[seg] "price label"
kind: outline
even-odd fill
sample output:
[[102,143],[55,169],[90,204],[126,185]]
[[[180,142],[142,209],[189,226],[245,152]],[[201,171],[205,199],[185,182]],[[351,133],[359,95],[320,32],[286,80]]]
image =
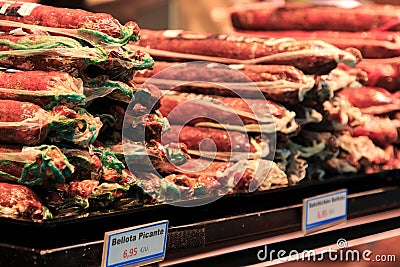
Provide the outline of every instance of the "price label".
[[168,221],[161,221],[154,223],[138,226],[122,229],[105,233],[103,250],[102,267],[137,266],[164,260],[165,255],[168,227]]
[[35,3],[25,3],[23,4],[22,4],[17,12],[20,16],[29,16],[35,7],[39,6],[39,4]]
[[339,224],[347,220],[347,189],[340,190],[306,199],[303,200],[303,218],[302,229],[305,234],[317,231],[324,228]]

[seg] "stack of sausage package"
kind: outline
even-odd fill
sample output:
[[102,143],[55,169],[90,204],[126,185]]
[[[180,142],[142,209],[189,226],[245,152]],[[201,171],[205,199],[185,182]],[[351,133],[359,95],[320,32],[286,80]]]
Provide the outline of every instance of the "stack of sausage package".
[[[304,178],[321,179],[345,173],[367,173],[398,167],[398,128],[397,71],[394,59],[384,61],[377,67],[372,56],[393,56],[394,46],[381,39],[395,36],[397,8],[382,7],[385,12],[366,6],[352,8],[292,6],[250,9],[232,13],[232,21],[238,31],[228,35],[189,32],[178,30],[158,31],[140,30],[134,21],[122,25],[108,14],[56,8],[36,4],[1,1],[0,6],[0,170],[0,215],[18,218],[40,220],[92,211],[134,207],[138,205],[208,198],[234,192],[249,192],[296,184]],[[313,36],[314,30],[372,30],[361,34],[345,45],[335,39],[321,38],[329,34]],[[339,15],[341,10],[345,19],[337,19],[331,8]],[[354,35],[335,32],[338,36]],[[309,28],[298,29],[299,24]]]
[[[206,145],[201,149],[200,139],[212,139],[218,148],[214,159],[227,162],[218,165],[230,165],[236,158],[227,158],[224,149],[232,151],[250,151],[249,162],[254,158],[265,158],[274,162],[284,175],[285,179],[266,179],[264,185],[258,184],[259,189],[267,189],[277,185],[294,184],[302,179],[324,179],[344,174],[367,173],[399,168],[398,131],[400,126],[399,115],[397,58],[375,59],[398,55],[397,33],[400,9],[393,6],[366,5],[354,7],[318,6],[306,4],[288,4],[280,7],[261,3],[248,5],[252,8],[233,11],[231,17],[236,31],[223,35],[189,32],[178,30],[158,31],[142,30],[142,37],[138,45],[150,48],[149,52],[157,59],[153,71],[141,73],[135,76],[135,82],[150,82],[169,92],[163,97],[160,111],[168,118],[180,141],[187,144],[189,153],[193,156],[207,156],[207,150],[213,150]],[[228,120],[222,123],[204,119],[204,114],[222,114],[226,110],[198,104],[190,108],[183,109],[179,116],[170,115],[180,104],[194,99],[211,99],[222,103],[240,117],[244,127],[238,127]],[[275,124],[276,140],[259,133],[266,124],[256,118],[243,114],[251,109],[260,110],[266,106]],[[256,86],[251,88],[231,72],[219,67],[215,62],[224,64],[248,77]],[[233,190],[249,190],[249,181],[243,178]],[[187,61],[202,60],[214,63],[202,68]],[[270,149],[264,153],[257,153],[266,143]],[[182,171],[168,170],[180,175],[177,179],[182,179]],[[256,164],[270,167],[265,161]],[[226,90],[230,86],[236,86],[237,90]],[[258,91],[262,92],[265,99],[259,98]],[[231,133],[230,142],[226,140],[227,133]],[[259,127],[246,127],[256,123]],[[209,85],[218,82],[221,86]]]
[[[233,188],[234,191],[252,191],[256,188],[261,190],[298,183],[308,175],[323,177],[323,169],[312,170],[318,156],[323,164],[337,159],[346,152],[341,146],[341,138],[328,130],[329,123],[333,123],[334,114],[325,112],[325,102],[334,99],[334,92],[344,87],[359,86],[358,82],[363,76],[356,71],[350,71],[361,59],[360,51],[354,48],[343,50],[320,40],[297,40],[293,38],[264,38],[189,32],[180,30],[154,31],[142,29],[142,35],[138,45],[149,48],[149,53],[157,60],[152,71],[138,73],[133,80],[139,83],[153,83],[166,93],[161,100],[161,113],[169,119],[172,131],[166,134],[166,141],[180,141],[186,144],[191,155],[205,160],[210,158],[215,161],[209,166],[233,166],[242,160],[247,160],[247,171],[253,170],[253,176],[249,179],[246,171],[240,176],[234,173],[239,180]],[[172,180],[183,180],[185,175],[193,178],[193,173],[176,169],[168,169]],[[350,144],[354,144],[355,150],[360,149],[354,135],[342,135]],[[204,168],[204,172],[219,177],[221,170],[217,168]],[[246,153],[247,157],[236,157],[238,152]],[[333,167],[337,174],[344,170]],[[206,141],[212,139],[214,146],[209,145]],[[193,105],[183,105],[196,100]],[[358,171],[355,166],[349,171]],[[234,121],[234,114],[240,119]],[[204,63],[189,62],[200,60]],[[226,114],[225,119],[221,119],[222,114]],[[355,162],[362,159],[351,159]],[[255,186],[251,184],[256,179]]]
[[[176,146],[170,150],[161,146],[157,141],[168,126],[168,121],[163,118],[151,102],[159,93],[156,88],[136,88],[130,81],[136,71],[151,68],[155,62],[148,54],[138,50],[130,50],[125,44],[139,40],[139,29],[136,23],[130,21],[123,26],[109,14],[91,13],[86,11],[58,8],[29,3],[19,3],[2,1],[0,5],[0,67],[0,211],[1,215],[16,218],[39,220],[102,209],[141,205],[150,198],[145,195],[136,177],[128,168],[121,145],[125,110],[130,107],[130,120],[126,121],[125,127],[145,129],[152,133],[143,138],[127,138],[131,149],[127,150],[137,163],[148,154],[154,156],[150,159],[156,163],[168,160],[166,156],[186,159],[185,151]],[[151,104],[152,109],[145,113]]]
[[[361,5],[358,1],[336,1],[326,5],[295,3],[288,3],[282,6],[257,5],[232,12],[231,18],[236,34],[264,38],[277,38],[288,36],[301,40],[323,40],[342,49],[356,48],[361,52],[363,59],[354,69],[341,65],[334,71],[345,71],[344,75],[355,75],[357,83],[349,84],[341,84],[330,98],[322,104],[319,111],[325,115],[322,124],[306,126],[293,141],[303,149],[305,140],[314,140],[314,145],[325,143],[325,149],[314,150],[310,157],[308,173],[312,176],[320,177],[324,174],[330,174],[375,172],[390,169],[399,168],[398,136],[400,103],[398,98],[399,82],[399,55],[400,50],[399,37],[400,8],[396,6],[368,4]],[[326,151],[327,147],[333,152],[327,158]]]

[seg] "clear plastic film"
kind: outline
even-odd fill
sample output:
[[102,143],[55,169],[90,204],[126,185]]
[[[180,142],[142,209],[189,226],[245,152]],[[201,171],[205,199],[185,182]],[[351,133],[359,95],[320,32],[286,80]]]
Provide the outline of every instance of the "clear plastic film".
[[49,184],[63,184],[66,178],[70,176],[74,171],[74,166],[71,165],[64,154],[56,146],[48,145],[44,145],[36,147],[24,147],[21,151],[0,152],[0,178],[6,181],[15,182],[21,184],[32,186],[37,186]]
[[[186,121],[186,117],[193,116],[200,108],[208,113],[219,117],[224,122],[223,124],[212,121],[194,121],[195,126],[203,127],[224,128],[228,130],[252,132],[259,132],[263,131],[269,133],[277,131],[287,134],[295,131],[299,128],[295,121],[295,113],[288,110],[280,106],[282,108],[280,116],[272,116],[275,114],[257,114],[257,109],[255,113],[241,110],[231,107],[225,105],[222,98],[203,96],[193,94],[179,93],[169,93],[168,96],[169,100],[161,100],[162,105],[166,105],[170,100],[173,104],[174,101],[186,101],[185,110],[179,113],[175,111],[168,118],[171,124],[179,124],[182,122]],[[238,116],[245,122],[243,125],[239,125],[234,120]],[[161,111],[165,117],[167,113],[164,114],[163,108],[168,109],[168,107],[161,106]],[[264,105],[269,108],[268,103]],[[232,121],[228,120],[232,117]]]
[[[150,68],[154,65],[154,61],[149,54],[138,51],[132,51],[125,47],[115,46],[103,46],[97,45],[93,47],[85,46],[77,40],[68,37],[60,36],[38,35],[29,34],[20,36],[0,36],[0,45],[6,47],[7,50],[0,51],[0,63],[5,66],[17,69],[26,70],[64,71],[74,76],[83,76],[88,75],[92,77],[105,74],[109,75],[110,79],[129,82],[136,70]],[[92,65],[97,68],[86,69]]]
[[[312,90],[315,84],[315,78],[310,75],[306,75],[299,70],[291,66],[277,65],[252,65],[234,64],[228,65],[228,69],[222,69],[216,64],[211,63],[199,73],[199,69],[189,63],[181,63],[181,64],[157,61],[152,71],[144,71],[136,73],[133,82],[140,84],[144,83],[150,78],[152,83],[162,90],[168,90],[172,86],[178,84],[183,85],[173,89],[178,91],[227,96],[232,96],[232,92],[228,88],[232,89],[244,96],[250,98],[257,98],[260,90],[266,98],[282,103],[287,103],[292,104],[302,102],[307,94]],[[165,71],[167,68],[176,66],[177,71],[173,73]],[[241,74],[247,75],[252,81],[242,81]],[[193,72],[197,72],[197,77],[198,81],[191,81],[192,75]],[[233,72],[230,70],[238,70],[238,72]],[[186,81],[190,81],[186,86]],[[281,95],[285,95],[284,99]]]
[[243,152],[235,151],[231,152],[231,151],[227,152],[221,151],[212,151],[200,150],[188,149],[189,154],[197,157],[214,159],[222,161],[233,161],[231,162],[239,161],[245,157],[251,160],[267,157],[270,153],[267,139],[260,142],[256,141],[256,140],[250,136],[249,141],[254,147],[256,151],[254,152]]
[[[270,187],[280,187],[288,185],[288,180],[287,176],[273,161],[262,159],[254,160],[240,161],[230,166],[221,174],[219,174],[218,180],[227,182],[233,184],[227,186],[230,187],[235,185],[235,189],[240,191],[245,190],[251,192],[258,190],[267,190],[272,188]],[[246,171],[240,176],[234,175],[237,173],[242,173],[236,169],[240,169],[243,163],[246,167]],[[238,181],[234,181],[233,176],[236,179],[241,179]],[[259,166],[264,166],[264,168],[259,168]]]
[[[153,57],[165,59],[165,58],[183,61],[197,60],[215,62],[227,64],[268,64],[291,65],[307,73],[316,73],[321,74],[329,72],[332,68],[324,69],[328,66],[340,63],[353,67],[359,62],[361,55],[358,50],[352,50],[346,51],[322,41],[316,40],[299,41],[289,38],[272,38],[268,39],[252,38],[246,38],[238,36],[217,36],[201,37],[197,38],[195,34],[185,38],[180,32],[176,37],[160,37],[155,41],[149,39],[144,42],[142,47],[131,44],[126,45],[132,49],[141,49],[150,53]],[[183,42],[196,41],[196,45],[191,46],[190,52],[180,51],[179,46],[168,48],[168,40],[182,41]],[[236,52],[244,58],[236,58],[223,51],[222,48],[226,49],[224,42],[231,42],[235,44],[242,44],[242,46],[237,46],[236,49],[245,48],[243,51]],[[265,52],[251,53],[248,52],[252,46],[257,51],[257,46]],[[221,42],[218,46],[216,45],[208,50],[204,47],[210,47],[210,41],[215,42]],[[161,39],[164,42],[158,46]],[[196,50],[202,51],[196,54]],[[218,54],[218,56],[213,55],[213,53]]]
[[186,162],[189,157],[184,150],[179,147],[167,146],[169,145],[164,146],[154,141],[152,143],[138,142],[126,142],[122,145],[115,145],[110,148],[110,152],[114,154],[117,158],[126,163],[130,165],[135,165],[133,172],[141,170],[145,170],[151,167],[157,166],[161,166],[169,161],[177,165],[180,165]]
[[82,40],[92,45],[101,45],[122,46],[126,44],[130,41],[137,41],[139,38],[139,36],[135,34],[133,26],[129,25],[120,25],[121,33],[121,37],[114,37],[102,32],[90,29],[83,29],[85,28],[75,29],[59,28],[36,25],[6,20],[0,20],[0,27],[20,28],[24,29],[28,29],[34,32],[45,32],[58,35],[61,34],[65,36]]
[[85,85],[83,91],[86,98],[86,102],[89,102],[97,98],[101,98],[107,96],[112,99],[128,103],[132,100],[136,88],[122,82],[109,80],[107,76],[99,76],[94,79],[91,79],[85,82]]
[[[45,109],[50,109],[56,106],[63,105],[73,107],[77,105],[81,105],[85,102],[85,98],[83,91],[82,81],[71,77],[66,74],[63,75],[63,79],[59,76],[55,75],[51,77],[52,73],[47,73],[48,77],[43,77],[43,72],[33,72],[29,75],[23,75],[30,72],[19,72],[15,74],[20,76],[21,80],[15,80],[18,85],[11,84],[9,88],[0,87],[0,98],[5,99],[21,101],[25,102],[25,101],[33,103]],[[27,81],[31,79],[47,79],[47,84],[41,88],[32,88],[32,83]],[[3,73],[0,73],[0,78],[3,78]],[[14,75],[9,73],[4,73],[4,75]],[[65,79],[66,75],[68,78]]]
[[[48,136],[53,143],[72,143],[79,146],[87,146],[95,141],[102,125],[101,121],[98,117],[94,117],[88,113],[83,109],[79,110],[78,113],[65,107],[60,106],[50,112],[40,109],[36,112],[34,117],[22,120],[23,121],[4,122],[0,122],[0,128],[2,132],[0,139],[3,143],[10,143],[36,145],[42,144]],[[74,117],[69,117],[62,112],[70,112]],[[15,102],[19,104],[24,102]]]
[[50,125],[51,132],[49,137],[52,142],[65,142],[84,147],[86,147],[94,142],[96,139],[102,126],[102,123],[99,117],[94,117],[90,114],[84,109],[80,109],[77,114],[76,118],[69,118],[62,113],[53,112],[54,116],[51,124]]

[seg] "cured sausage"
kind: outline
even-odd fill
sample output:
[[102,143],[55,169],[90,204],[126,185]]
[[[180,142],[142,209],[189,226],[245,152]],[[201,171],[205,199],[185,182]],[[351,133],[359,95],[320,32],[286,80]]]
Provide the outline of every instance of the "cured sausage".
[[71,38],[59,36],[36,35],[16,36],[6,36],[0,36],[0,51],[2,51],[2,55],[0,59],[1,66],[22,70],[64,71],[75,77],[79,76],[90,62],[104,62],[107,56],[102,52],[95,48],[85,48],[77,41]]
[[383,88],[373,87],[363,87],[359,88],[345,88],[338,92],[338,96],[345,99],[350,102],[354,106],[360,108],[361,112],[367,114],[383,114],[392,112],[400,110],[400,99],[398,93],[391,93]]
[[142,72],[138,72],[132,80],[136,83],[151,83],[164,90],[171,90],[171,84],[183,84],[173,88],[173,90],[185,92],[226,96],[238,96],[252,98],[261,98],[260,90],[267,99],[278,102],[294,104],[303,101],[305,95],[314,87],[315,81],[313,77],[305,74],[301,71],[292,66],[282,65],[230,65],[224,68],[218,65],[209,64],[207,68],[203,65],[200,68],[198,64],[184,63],[174,63],[157,61],[153,69]]
[[262,5],[258,8],[255,7],[250,9],[238,10],[231,13],[231,19],[234,27],[238,29],[261,30],[323,30],[346,31],[366,31],[376,29],[381,29],[397,31],[400,29],[399,18],[399,8],[391,5],[362,5],[351,8],[343,8],[335,6],[306,4],[298,3],[292,3],[284,6]]
[[47,136],[49,129],[48,127],[50,116],[45,110],[34,104],[27,102],[22,102],[10,100],[0,100],[0,128],[1,126],[0,141],[3,143],[10,143],[32,145],[37,145],[43,143],[43,142]]
[[7,100],[27,101],[40,106],[46,109],[50,109],[59,105],[69,105],[74,106],[82,103],[86,100],[83,94],[83,89],[81,80],[71,77],[68,73],[60,72],[28,71],[24,72],[0,72],[0,99]]
[[[198,33],[179,31],[158,31],[142,30],[139,45],[142,47],[149,47],[157,50],[150,50],[152,56],[158,59],[179,60],[189,60],[185,55],[198,55],[207,56],[212,58],[205,59],[198,57],[197,60],[203,60],[234,64],[243,63],[244,59],[248,65],[255,62],[264,64],[285,65],[291,65],[301,70],[305,73],[316,74],[325,74],[336,67],[340,61],[353,67],[361,58],[359,51],[355,49],[351,49],[344,51],[322,41],[310,40],[312,41],[298,41],[291,38],[274,39],[248,38],[241,36],[236,36],[218,35],[206,33]],[[180,55],[167,53],[164,51],[181,53]],[[191,61],[197,57],[190,57]],[[224,59],[223,62],[218,59]]]
[[[169,143],[175,139],[176,139],[185,144],[189,149],[213,151],[215,149],[216,151],[225,152],[235,151],[236,152],[256,152],[256,148],[250,144],[248,136],[246,134],[238,132],[227,131],[220,129],[207,128],[186,126],[182,127],[173,125],[170,130],[162,136],[162,140],[167,143]],[[204,143],[205,139],[209,139],[216,145],[216,150],[211,142]],[[202,140],[204,140],[200,146],[199,145]]]
[[[73,9],[63,8],[41,5],[34,3],[22,3],[7,1],[0,1],[0,19],[19,22],[27,24],[38,25],[56,28],[80,29],[80,28],[98,31],[116,38],[121,38],[124,30],[119,21],[109,14],[103,13],[94,13],[79,9]],[[140,30],[137,24],[133,22],[130,22],[126,25],[132,28],[135,37],[138,35]],[[5,30],[1,26],[0,29]]]
[[363,58],[390,58],[400,56],[400,36],[398,32],[384,31],[372,31],[354,32],[332,31],[323,30],[315,31],[297,31],[289,30],[287,31],[238,31],[236,34],[243,36],[263,38],[278,38],[291,37],[297,40],[321,40],[337,47],[341,49],[345,49],[350,47],[358,49],[361,53]]
[[55,146],[44,145],[37,147],[26,147],[8,146],[2,145],[0,148],[0,180],[8,182],[17,183],[32,186],[49,186],[51,187],[57,184],[63,184],[67,178],[71,176],[74,171],[74,166],[71,165],[65,155]]
[[386,88],[388,91],[393,92],[400,90],[400,64],[395,60],[392,62],[385,63],[380,60],[374,60],[371,62],[361,62],[357,65],[357,69],[361,69],[367,73],[367,79],[366,83],[368,86]]
[[39,198],[32,190],[25,186],[13,184],[6,183],[0,182],[0,214],[3,216],[19,217],[22,218],[35,220],[39,221],[45,219],[50,219],[53,217],[48,208],[44,206]]
[[291,112],[281,105],[273,102],[260,99],[246,99],[231,97],[225,97],[209,96],[181,93],[174,94],[165,94],[160,100],[161,106],[159,111],[173,124],[183,125],[187,123],[195,126],[224,128],[230,130],[271,133],[277,131],[286,134],[296,132],[299,128],[298,124],[294,121],[295,113]]
[[54,142],[71,142],[82,146],[86,146],[94,142],[102,125],[99,118],[95,118],[82,109],[78,112],[63,106],[54,107],[52,111],[48,112],[36,105],[28,102],[23,102],[11,100],[0,100],[0,142],[5,143],[28,145],[39,145],[48,137]]
[[154,64],[154,60],[146,53],[139,51],[131,51],[124,47],[114,47],[105,49],[100,47],[86,47],[74,39],[67,37],[29,34],[31,35],[13,36],[8,35],[0,36],[0,64],[5,67],[22,70],[30,70],[59,71],[66,72],[75,77],[95,77],[101,75],[107,75],[110,79],[121,81],[129,81],[136,70],[150,68]]

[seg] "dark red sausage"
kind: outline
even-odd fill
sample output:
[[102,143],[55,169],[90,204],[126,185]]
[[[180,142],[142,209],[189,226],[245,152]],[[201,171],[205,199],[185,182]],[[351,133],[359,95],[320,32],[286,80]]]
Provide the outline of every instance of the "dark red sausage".
[[82,83],[68,74],[64,72],[27,71],[23,72],[0,72],[0,99],[8,100],[27,101],[38,105],[42,107],[50,108],[56,105],[73,103],[75,105],[84,101]]
[[[189,92],[210,95],[233,96],[240,94],[241,97],[256,98],[262,97],[260,90],[266,98],[277,102],[286,103],[297,103],[302,101],[304,96],[314,85],[314,80],[312,76],[306,75],[301,71],[292,66],[282,65],[249,65],[245,64],[237,65],[230,65],[229,68],[218,65],[214,68],[210,68],[200,67],[196,64],[176,63],[157,61],[153,69],[135,74],[133,81],[137,83],[143,83],[145,82],[157,85],[160,89],[167,90],[171,90],[171,81],[203,81],[208,83],[207,86],[197,86],[192,83],[188,83],[183,85],[174,87],[173,91]],[[250,81],[257,83],[249,86],[243,87],[239,84],[244,83],[250,84]],[[223,86],[218,86],[219,83],[226,83],[231,85],[227,88]],[[234,88],[230,88],[232,83],[238,83]]]
[[[322,41],[297,41],[293,39],[272,39],[248,38],[241,36],[236,36],[218,35],[206,33],[198,33],[178,31],[158,31],[142,30],[139,45],[144,47],[148,46],[152,49],[164,50],[166,51],[223,58],[227,59],[244,60],[256,59],[261,57],[272,56],[269,58],[264,58],[261,64],[286,65],[291,65],[301,70],[306,73],[319,74],[324,74],[335,68],[338,62],[343,62],[349,65],[353,65],[360,60],[360,56],[359,51],[354,49],[348,52],[339,49]],[[180,60],[188,60],[181,57],[169,56],[165,53],[155,54],[153,51],[151,55],[157,59]]]
[[[121,37],[121,25],[118,20],[109,14],[103,13],[94,13],[79,9],[75,9],[61,8],[30,3],[18,3],[0,2],[0,7],[3,11],[0,16],[0,19],[5,20],[15,21],[23,23],[58,28],[80,29],[79,28],[94,30],[102,32],[114,37]],[[136,23],[131,22],[130,24],[134,29],[136,36],[139,32],[139,28]],[[4,32],[4,27],[0,27]]]
[[373,87],[380,87],[385,88],[392,92],[398,91],[400,88],[400,65],[398,62],[386,63],[381,62],[379,60],[372,62],[360,62],[356,67],[366,72],[368,77],[367,81],[367,85]]
[[39,198],[32,190],[25,186],[5,183],[0,182],[0,214],[11,216],[20,217],[37,220],[41,220],[44,219],[52,217],[45,206],[44,206]]
[[321,30],[317,31],[296,31],[290,30],[288,31],[239,31],[234,34],[251,37],[250,36],[262,38],[278,38],[291,37],[297,40],[321,40],[331,44],[341,49],[345,49],[350,47],[358,49],[364,58],[390,58],[400,56],[400,36],[398,32],[382,31],[347,32],[339,31],[325,31]]
[[[27,102],[22,102],[11,100],[0,100],[0,143],[11,143],[29,145],[37,145],[42,143],[46,137],[48,132],[48,122],[50,115],[45,110],[34,104]],[[25,121],[23,120],[31,120],[31,122]]]
[[259,30],[325,30],[348,31],[366,31],[381,28],[390,29],[397,32],[400,28],[398,21],[400,16],[398,7],[389,5],[363,5],[352,8],[343,8],[332,6],[328,6],[297,3],[292,3],[282,7],[261,5],[259,8],[254,7],[247,9],[234,11],[231,15],[231,19],[234,27],[238,29]]
[[74,92],[80,92],[76,86],[76,81],[68,73],[62,72],[56,72],[34,71],[27,71],[25,72],[0,72],[0,87],[5,88],[18,90],[35,91],[47,91],[51,89],[55,90],[59,84],[69,85],[70,87],[59,88],[62,89],[70,89]]
[[172,124],[186,124],[195,125],[201,122],[217,121],[225,125],[247,125],[256,124],[261,126],[270,124],[273,118],[276,126],[276,130],[287,134],[296,131],[299,126],[295,123],[293,114],[284,107],[271,101],[260,99],[246,99],[231,97],[223,97],[198,95],[182,93],[176,94],[166,94],[160,100],[161,106],[159,110]]
[[389,113],[393,111],[400,111],[400,99],[398,94],[393,94],[389,92],[384,88],[372,87],[362,87],[360,88],[345,88],[341,90],[338,94],[338,96],[345,99],[350,102],[354,106],[360,108],[361,111],[366,114],[382,114]]
[[[211,141],[214,143],[218,152],[256,152],[256,148],[250,144],[247,134],[219,129],[197,127],[185,126],[184,127],[173,125],[170,130],[162,136],[162,141],[166,143],[174,142],[178,141],[183,143],[191,150],[213,151],[216,148],[209,142]],[[201,142],[201,146],[199,146]],[[204,140],[209,139],[211,140]]]
[[[292,66],[278,65],[231,65],[230,68],[215,68],[211,71],[205,72],[204,68],[200,68],[194,64],[187,64],[182,63],[178,66],[179,63],[157,61],[152,70],[147,70],[143,72],[139,72],[135,74],[135,78],[143,77],[150,78],[154,75],[157,74],[156,78],[162,78],[176,80],[191,81],[191,79],[199,79],[211,82],[241,82],[246,81],[243,75],[239,75],[242,73],[250,80],[254,82],[270,81],[283,80],[295,82],[301,82],[304,78],[304,73]],[[160,73],[159,72],[174,66],[174,70],[180,70],[173,72],[171,71]],[[238,70],[238,73],[234,71],[232,70]]]

